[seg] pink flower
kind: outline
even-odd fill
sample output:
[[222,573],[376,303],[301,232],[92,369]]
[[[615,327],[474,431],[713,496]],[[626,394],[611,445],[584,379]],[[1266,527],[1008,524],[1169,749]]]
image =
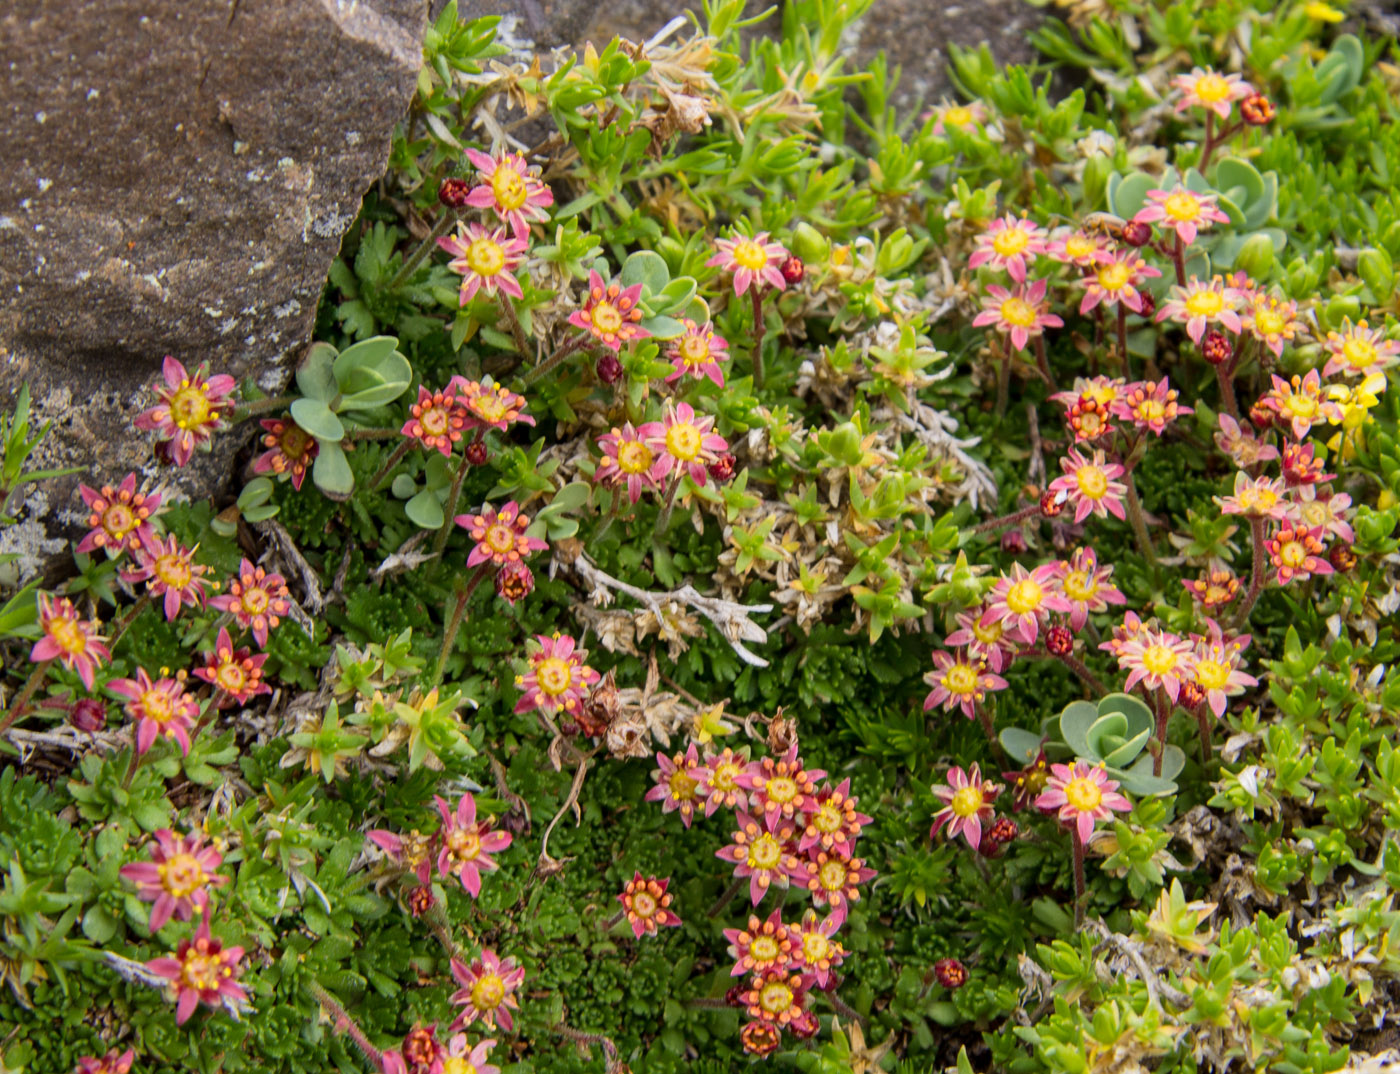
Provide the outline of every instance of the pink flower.
[[620,353],[622,343],[650,337],[651,333],[639,325],[644,312],[636,306],[643,290],[640,282],[623,290],[618,282],[605,283],[597,271],[591,271],[588,296],[584,308],[571,314],[568,319],[569,323],[590,332],[595,338],[616,353]]
[[1058,591],[1055,581],[1055,565],[1044,563],[1028,573],[1020,563],[1012,564],[1010,575],[1003,573],[989,594],[988,607],[980,623],[984,627],[997,621],[1006,626],[1007,632],[1027,646],[1035,643],[1040,625],[1052,611],[1070,613],[1073,607]]
[[[644,488],[660,488],[657,453],[647,442],[664,441],[665,429],[661,423],[649,422],[635,429],[628,421],[622,428],[614,428],[597,441],[604,454],[595,472],[595,480],[608,483],[625,483],[630,502],[636,504]],[[669,467],[660,471],[664,474]]]
[[1202,575],[1199,580],[1183,580],[1182,585],[1191,595],[1194,601],[1201,605],[1202,609],[1209,610],[1229,604],[1237,597],[1241,586],[1239,579],[1229,569],[1213,568]]
[[1315,446],[1311,443],[1301,444],[1289,442],[1284,444],[1281,455],[1281,468],[1286,484],[1290,487],[1317,484],[1331,480],[1336,475],[1324,473],[1324,460],[1315,457]]
[[1288,514],[1288,504],[1285,498],[1284,480],[1265,477],[1253,478],[1241,470],[1235,474],[1233,494],[1226,497],[1213,497],[1223,514],[1272,519],[1278,521],[1284,520]]
[[978,763],[972,763],[969,773],[957,766],[950,767],[946,784],[932,786],[932,793],[945,804],[934,816],[934,823],[930,830],[930,840],[947,824],[949,838],[964,837],[973,850],[979,849],[984,825],[995,817],[993,803],[1003,787],[982,777]]
[[978,236],[975,249],[968,262],[970,268],[975,269],[986,263],[1005,271],[1018,283],[1024,283],[1029,263],[1037,256],[1047,252],[1046,234],[1042,228],[1025,218],[1018,218],[1008,212],[1004,217],[993,220],[984,232]]
[[1228,698],[1243,693],[1245,688],[1258,685],[1258,680],[1240,669],[1244,651],[1252,641],[1250,635],[1226,636],[1214,619],[1207,619],[1207,635],[1191,635],[1194,644],[1195,668],[1192,680],[1205,694],[1212,713],[1218,718],[1222,716],[1228,704]]
[[208,918],[202,918],[193,937],[181,941],[172,956],[153,959],[146,963],[146,968],[152,973],[171,982],[171,988],[177,1000],[176,1023],[180,1025],[187,1021],[201,1002],[212,1008],[220,1004],[239,1003],[247,1001],[247,992],[235,981],[242,969],[238,964],[245,953],[242,946],[224,947],[221,940],[211,937]]
[[940,103],[922,116],[922,120],[935,119],[931,132],[935,136],[945,136],[949,128],[964,131],[973,131],[977,125],[987,122],[988,114],[986,107],[979,101],[973,101],[966,104],[950,103],[945,97]]
[[461,440],[468,423],[468,415],[462,403],[456,398],[455,385],[450,384],[446,389],[431,392],[420,384],[417,401],[411,405],[409,417],[401,428],[401,435],[419,441],[424,448],[438,451],[445,457],[450,458],[455,444]]
[[1351,497],[1346,493],[1319,495],[1315,486],[1301,486],[1296,490],[1288,509],[1289,516],[1310,529],[1321,529],[1327,534],[1350,544],[1355,542],[1355,533],[1347,518],[1352,502]]
[[751,238],[738,233],[715,241],[716,253],[706,261],[707,267],[716,267],[733,274],[733,285],[736,296],[742,296],[750,287],[765,283],[777,291],[785,291],[787,283],[780,266],[791,256],[786,247],[775,241],[770,241],[768,232],[760,232]]
[[191,745],[190,733],[200,713],[200,703],[185,692],[182,678],[163,678],[153,681],[144,668],[137,668],[135,678],[116,679],[107,685],[111,691],[128,700],[125,709],[128,716],[137,722],[136,747],[137,754],[144,754],[150,749],[157,737],[171,737],[178,743],[183,755],[188,755]]
[[1174,230],[1183,246],[1191,246],[1200,230],[1205,230],[1212,223],[1229,223],[1229,217],[1217,207],[1217,195],[1196,193],[1178,183],[1172,191],[1157,189],[1147,191],[1149,203],[1134,216],[1134,223],[1152,223],[1163,222],[1167,228]]
[[834,937],[843,922],[836,914],[830,914],[820,920],[815,910],[807,910],[800,923],[788,926],[788,931],[793,947],[791,960],[793,968],[798,968],[809,988],[813,984],[826,989],[833,979],[832,971],[841,965],[848,953]]
[[227,883],[228,878],[215,872],[223,861],[221,852],[214,846],[205,846],[203,833],[197,829],[182,838],[167,828],[155,832],[149,861],[130,863],[120,868],[120,875],[137,886],[137,898],[153,903],[148,928],[153,936],[173,917],[181,921],[189,921],[193,915],[207,915],[210,887]]
[[1061,594],[1071,603],[1070,624],[1075,631],[1082,630],[1087,623],[1089,613],[1101,613],[1107,611],[1109,605],[1123,605],[1127,601],[1122,592],[1110,582],[1115,569],[1111,566],[1099,567],[1095,551],[1091,548],[1082,547],[1075,550],[1070,561],[1056,564],[1056,575]]
[[1076,377],[1072,389],[1058,392],[1050,396],[1051,400],[1059,403],[1070,410],[1077,404],[1088,402],[1101,407],[1108,408],[1126,394],[1128,388],[1126,380],[1122,378],[1104,376],[1096,376],[1091,378]]
[[809,803],[804,816],[806,825],[797,848],[798,853],[809,853],[813,848],[850,858],[856,841],[864,826],[872,822],[872,818],[856,811],[857,799],[850,796],[850,779],[846,778],[834,788],[826,787],[818,791],[814,800]]
[[85,1056],[79,1058],[72,1074],[128,1074],[134,1060],[135,1052],[130,1048],[120,1054],[114,1047],[100,1057]]
[[1138,313],[1142,313],[1142,300],[1140,288],[1145,279],[1160,277],[1160,271],[1150,266],[1132,249],[1125,249],[1112,254],[1077,283],[1087,290],[1079,308],[1080,315],[1087,314],[1101,304],[1114,306],[1121,302],[1126,308]]
[[985,697],[987,692],[1008,688],[1007,680],[989,672],[980,660],[970,659],[961,652],[955,654],[942,651],[935,651],[931,654],[936,669],[924,676],[924,681],[932,687],[923,704],[924,712],[941,705],[945,712],[958,706],[969,720],[976,718],[976,707]]
[[696,783],[697,798],[703,799],[705,816],[709,817],[721,806],[728,808],[747,808],[750,796],[740,781],[749,763],[727,746],[721,753],[707,756],[702,763],[691,767],[688,774]]
[[699,795],[697,789],[699,784],[691,772],[699,763],[696,745],[692,742],[684,753],[677,753],[671,758],[660,752],[656,752],[657,770],[652,774],[656,784],[646,792],[644,801],[661,801],[663,814],[679,810],[684,828],[690,827]]
[[1148,429],[1160,437],[1166,425],[1180,417],[1194,413],[1193,408],[1178,405],[1178,391],[1168,388],[1168,378],[1164,377],[1158,382],[1143,381],[1129,386],[1124,395],[1112,405],[1111,412],[1121,419],[1130,422],[1139,428]]
[[1199,107],[1215,113],[1223,120],[1229,119],[1233,102],[1251,96],[1254,92],[1254,88],[1237,74],[1222,75],[1210,68],[1194,67],[1190,74],[1177,76],[1172,79],[1172,86],[1183,94],[1175,109],[1179,113],[1193,107]]
[[437,245],[452,256],[448,268],[463,277],[459,295],[459,306],[466,307],[480,290],[493,297],[500,293],[516,299],[523,298],[523,291],[515,273],[519,268],[527,251],[527,243],[521,238],[509,238],[504,228],[489,229],[477,223],[459,224],[457,232],[450,236],[439,236]]
[[485,563],[501,567],[508,563],[519,562],[534,552],[547,549],[549,544],[545,540],[525,535],[530,523],[529,517],[519,513],[517,501],[510,501],[497,512],[492,512],[487,504],[480,515],[463,514],[454,517],[453,522],[467,531],[476,544],[465,563],[469,568]]
[[1063,227],[1053,232],[1046,246],[1046,256],[1060,263],[1075,265],[1082,268],[1091,268],[1112,259],[1112,244],[1102,236],[1090,234],[1081,229]]
[[195,676],[215,687],[219,708],[226,708],[233,704],[246,704],[252,697],[271,692],[269,686],[262,681],[263,665],[268,658],[267,654],[252,655],[249,648],[235,649],[226,628],[221,627],[213,650],[204,652],[205,665],[194,670]]
[[522,155],[504,152],[492,157],[475,149],[468,149],[465,154],[478,171],[482,183],[473,188],[466,199],[468,205],[493,211],[500,220],[510,225],[517,239],[524,240],[529,237],[530,221],[546,221],[549,215],[545,210],[555,202],[552,191],[540,181],[538,169],[528,167]]
[[1095,450],[1091,461],[1072,447],[1059,463],[1065,475],[1049,483],[1049,491],[1066,496],[1075,509],[1075,524],[1082,523],[1091,513],[1105,518],[1110,514],[1121,520],[1126,519],[1122,498],[1127,492],[1127,485],[1115,479],[1125,474],[1125,467],[1116,463],[1106,463],[1103,450]]
[[633,879],[626,884],[618,899],[622,904],[635,938],[640,939],[643,934],[655,936],[659,927],[679,927],[683,922],[670,908],[673,897],[665,891],[669,884],[669,878],[659,880],[654,876],[643,878],[641,872],[635,871]]
[[1140,682],[1147,690],[1162,689],[1174,704],[1179,696],[1182,682],[1191,679],[1195,671],[1195,661],[1192,643],[1170,632],[1148,628],[1120,645],[1117,655],[1120,667],[1129,673],[1124,689],[1129,692]]
[[1314,425],[1337,416],[1333,424],[1340,423],[1336,404],[1325,397],[1318,370],[1312,368],[1304,378],[1294,374],[1289,381],[1271,374],[1272,390],[1260,401],[1278,414],[1280,424],[1290,429],[1296,440],[1303,440]]
[[1215,442],[1220,449],[1230,456],[1235,465],[1243,469],[1280,458],[1278,449],[1261,441],[1228,414],[1222,413],[1218,415],[1220,429],[1214,435]]
[[981,622],[985,615],[986,607],[978,607],[965,612],[957,613],[955,617],[959,629],[945,638],[944,644],[948,649],[965,648],[970,657],[983,662],[994,672],[1000,673],[1010,666],[1018,650],[1014,639],[1007,636],[1003,623],[999,620],[994,620],[983,626]]
[[716,852],[717,856],[733,864],[735,877],[749,877],[751,902],[756,906],[771,886],[786,887],[789,874],[788,865],[796,861],[790,850],[796,833],[795,824],[777,812],[767,814],[766,820],[759,821],[742,810],[737,813],[738,830],[733,832],[731,842]]
[[601,680],[601,674],[582,663],[587,654],[586,650],[578,649],[574,638],[556,633],[552,636],[536,635],[536,650],[529,654],[530,671],[516,678],[516,686],[523,694],[513,711],[523,713],[538,709],[548,717],[561,710],[575,713],[586,698],[587,688]]
[[756,811],[760,809],[767,815],[779,814],[787,820],[806,811],[813,805],[816,791],[816,783],[827,775],[823,770],[806,770],[798,754],[798,746],[794,743],[781,758],[767,757],[748,766],[737,782],[753,792],[751,807]]
[[1134,612],[1129,610],[1124,613],[1123,622],[1114,628],[1112,637],[1099,645],[1101,651],[1109,652],[1117,656],[1127,642],[1142,636],[1156,620],[1150,620],[1146,623]]
[[134,551],[154,532],[149,521],[161,503],[162,496],[138,491],[136,474],[132,473],[126,476],[116,488],[104,484],[99,492],[84,484],[79,484],[79,492],[90,513],[87,524],[91,529],[76,546],[76,553],[86,553],[98,548],[105,548],[109,555],[115,556],[126,550]]
[[1400,341],[1388,340],[1383,329],[1370,329],[1365,319],[1354,325],[1348,319],[1344,319],[1342,332],[1329,331],[1323,344],[1330,357],[1321,372],[1324,377],[1339,373],[1345,376],[1364,376],[1394,365],[1400,352]]
[[665,383],[671,383],[687,375],[700,379],[708,377],[716,386],[723,388],[724,380],[719,362],[728,360],[728,343],[723,337],[716,334],[711,323],[702,326],[691,320],[684,318],[685,333],[669,345],[664,356],[673,363],[673,372],[665,378]]
[[781,908],[772,911],[766,920],[751,914],[745,929],[724,929],[723,934],[729,945],[727,952],[735,961],[730,975],[735,977],[785,970],[793,967],[795,943],[789,928],[780,921]]
[[[406,1035],[400,1048],[382,1053],[381,1061],[383,1074],[445,1074],[447,1069],[448,1051],[446,1046],[436,1039],[436,1023],[425,1026],[417,1025]],[[460,1074],[455,1069],[451,1074]]]
[[261,442],[268,450],[259,456],[254,464],[254,473],[290,474],[291,482],[295,490],[301,490],[307,471],[319,454],[319,442],[290,417],[262,419],[260,423],[265,432]]
[[1044,812],[1057,812],[1061,822],[1072,825],[1080,843],[1087,843],[1097,821],[1111,819],[1113,812],[1129,812],[1133,805],[1122,795],[1117,793],[1118,783],[1108,777],[1103,766],[1092,766],[1082,761],[1075,761],[1072,765],[1052,764],[1045,791],[1036,798],[1034,805]]
[[209,444],[215,431],[220,427],[223,417],[234,409],[234,402],[229,397],[237,387],[233,377],[222,374],[205,379],[206,366],[202,366],[191,376],[180,362],[168,355],[163,362],[164,387],[157,385],[154,389],[159,401],[155,406],[139,414],[134,420],[135,428],[157,432],[169,445],[170,457],[177,466],[184,466],[189,462],[196,447],[202,448]]
[[472,381],[460,376],[453,376],[448,386],[455,391],[468,416],[467,428],[479,427],[496,429],[502,432],[507,431],[511,425],[518,422],[532,426],[536,424],[535,418],[523,412],[528,402],[524,397],[497,383]]
[[96,671],[112,658],[103,636],[97,633],[101,624],[96,620],[83,620],[70,600],[65,597],[54,598],[41,591],[38,596],[41,629],[44,635],[31,649],[30,660],[37,664],[57,659],[68,669],[78,674],[86,689],[93,690]]
[[500,1074],[500,1067],[486,1062],[496,1043],[495,1039],[488,1038],[478,1042],[474,1047],[470,1046],[466,1034],[458,1033],[450,1039],[448,1046],[448,1059],[445,1068],[451,1064],[451,1074]]
[[457,958],[451,959],[451,972],[460,988],[450,996],[452,1003],[463,1008],[451,1026],[451,1031],[456,1031],[481,1019],[486,1027],[494,1028],[498,1025],[507,1032],[513,1028],[512,1009],[518,1009],[517,993],[524,979],[524,970],[517,965],[513,958],[500,959],[492,948],[483,948],[479,958],[468,964]]
[[241,562],[238,575],[229,582],[228,593],[208,600],[209,606],[231,613],[241,628],[250,629],[259,646],[265,648],[270,629],[277,627],[290,608],[285,580],[279,573],[269,573],[244,558]]
[[794,857],[788,861],[789,876],[792,880],[806,887],[818,908],[827,907],[838,922],[846,919],[850,904],[859,901],[861,897],[859,887],[876,875],[876,870],[867,867],[863,859],[842,857],[824,852],[819,852],[804,862]]
[[1057,316],[1049,313],[1045,298],[1047,283],[1046,279],[1040,279],[1029,285],[1021,284],[1011,291],[996,285],[988,285],[988,296],[982,299],[983,310],[973,321],[974,326],[994,325],[998,330],[1008,335],[1013,347],[1018,350],[1024,350],[1030,338],[1041,336],[1045,327],[1062,327],[1063,321]]
[[1256,338],[1277,357],[1281,357],[1284,344],[1291,343],[1302,326],[1297,316],[1297,301],[1284,301],[1261,294],[1255,294],[1243,307],[1243,324],[1245,331]]
[[496,871],[499,866],[490,856],[500,853],[510,846],[513,838],[509,832],[491,830],[490,823],[477,823],[475,798],[469,792],[462,795],[454,812],[442,797],[433,796],[443,823],[440,832],[440,847],[436,862],[439,877],[457,876],[464,889],[474,898],[479,898],[482,872]]
[[365,832],[369,841],[386,854],[395,865],[415,875],[421,886],[426,888],[430,883],[433,860],[433,839],[422,835],[415,830],[406,837],[385,829],[373,829]]
[[1193,276],[1185,287],[1173,285],[1171,298],[1160,307],[1155,318],[1158,322],[1171,319],[1186,325],[1188,336],[1199,345],[1208,325],[1217,323],[1237,335],[1242,329],[1242,320],[1236,311],[1239,304],[1239,293],[1233,288],[1227,287],[1221,276],[1216,276],[1208,283],[1202,283]]
[[658,481],[672,472],[687,473],[696,484],[702,486],[706,484],[708,465],[717,461],[721,452],[727,451],[728,445],[724,438],[712,432],[714,419],[707,416],[699,416],[688,403],[674,404],[667,399],[660,427],[652,422],[653,431],[646,441],[648,447],[659,455],[652,473]]
[[1325,532],[1320,528],[1311,528],[1299,523],[1284,524],[1265,543],[1280,586],[1295,580],[1306,580],[1313,575],[1326,575],[1335,572],[1325,554],[1323,539]]
[[165,540],[153,533],[134,554],[136,567],[121,572],[122,580],[131,583],[147,581],[149,597],[163,597],[162,606],[167,621],[173,622],[185,604],[197,610],[206,600],[204,576],[210,567],[195,563],[194,558],[198,548],[182,548],[174,535]]

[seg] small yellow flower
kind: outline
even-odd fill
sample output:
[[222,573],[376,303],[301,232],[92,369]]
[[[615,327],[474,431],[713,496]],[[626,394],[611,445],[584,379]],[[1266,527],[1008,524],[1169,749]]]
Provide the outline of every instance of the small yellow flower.
[[1310,19],[1321,22],[1334,23],[1341,22],[1345,17],[1343,12],[1321,0],[1313,0],[1303,6],[1303,13]]

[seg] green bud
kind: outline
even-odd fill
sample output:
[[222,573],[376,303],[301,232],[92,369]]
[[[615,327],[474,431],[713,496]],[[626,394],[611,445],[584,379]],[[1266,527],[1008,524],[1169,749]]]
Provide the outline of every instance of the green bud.
[[808,223],[800,222],[794,230],[790,246],[791,252],[808,264],[823,263],[829,258],[830,244],[824,236]]
[[1246,240],[1236,257],[1233,267],[1244,271],[1257,280],[1265,279],[1274,265],[1274,247],[1271,239],[1266,234],[1255,234]]
[[1326,305],[1323,311],[1325,323],[1330,327],[1339,327],[1345,317],[1355,322],[1361,318],[1361,303],[1355,295],[1339,295],[1332,298]]
[[1288,293],[1295,298],[1299,298],[1309,295],[1316,290],[1321,275],[1313,265],[1301,258],[1296,258],[1287,266],[1287,277]]

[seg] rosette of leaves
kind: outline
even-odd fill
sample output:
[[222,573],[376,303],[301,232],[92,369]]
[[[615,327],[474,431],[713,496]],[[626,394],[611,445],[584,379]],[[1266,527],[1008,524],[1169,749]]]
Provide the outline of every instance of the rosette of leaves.
[[408,359],[398,352],[398,339],[387,336],[377,336],[361,341],[342,351],[325,342],[315,342],[296,373],[296,387],[302,396],[291,403],[290,414],[299,426],[318,440],[319,451],[312,469],[313,482],[327,497],[344,500],[354,488],[354,478],[342,444],[348,433],[343,419],[358,422],[400,397],[412,381],[412,369]]

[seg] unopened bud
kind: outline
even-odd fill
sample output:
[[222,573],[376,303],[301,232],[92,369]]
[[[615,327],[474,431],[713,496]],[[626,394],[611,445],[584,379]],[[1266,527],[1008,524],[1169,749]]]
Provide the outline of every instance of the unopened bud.
[[1061,514],[1067,501],[1065,494],[1060,492],[1045,491],[1040,497],[1039,504],[1042,517],[1047,518],[1053,518]]
[[782,275],[789,285],[795,285],[801,282],[805,275],[805,266],[802,260],[795,256],[791,256],[782,262],[780,269]]
[[1046,648],[1051,654],[1059,656],[1069,655],[1073,651],[1074,635],[1068,627],[1058,624],[1048,628],[1046,632]]
[[598,360],[595,367],[596,374],[603,383],[611,385],[615,383],[622,377],[624,370],[618,358],[610,352],[605,352]]
[[77,730],[88,733],[96,733],[104,728],[107,716],[107,705],[99,699],[83,698],[74,703],[68,713],[69,723]]
[[1216,330],[1211,330],[1203,337],[1201,345],[1202,354],[1206,361],[1215,366],[1221,366],[1230,360],[1233,355],[1233,345],[1225,334]]
[[968,981],[968,973],[963,963],[955,958],[946,958],[935,962],[933,969],[934,975],[939,984],[951,990],[955,990],[963,986]]
[[1241,116],[1246,123],[1253,126],[1262,126],[1267,124],[1275,118],[1276,110],[1271,100],[1265,94],[1254,94],[1243,99],[1240,104]]
[[501,567],[496,576],[496,590],[498,595],[513,606],[532,592],[535,584],[533,573],[527,565],[519,561],[509,561]]
[[1329,562],[1336,571],[1343,573],[1349,572],[1357,566],[1358,558],[1351,546],[1342,542],[1334,544],[1329,550],[1328,555]]
[[479,439],[468,444],[465,450],[465,457],[468,463],[477,466],[483,465],[488,461],[489,453],[486,443]]
[[717,482],[726,482],[733,476],[736,462],[735,456],[731,453],[724,453],[717,458],[715,462],[710,464],[707,469],[710,476]]
[[471,188],[467,180],[460,177],[450,177],[443,180],[439,188],[438,195],[440,203],[450,208],[460,209],[468,207],[468,198]]
[[1125,244],[1136,248],[1140,248],[1148,244],[1152,240],[1153,230],[1149,223],[1137,221],[1128,221],[1122,228],[1120,234],[1121,239]]
[[1138,312],[1141,317],[1145,319],[1149,319],[1155,314],[1157,307],[1156,297],[1150,292],[1144,290],[1139,292],[1140,308]]

